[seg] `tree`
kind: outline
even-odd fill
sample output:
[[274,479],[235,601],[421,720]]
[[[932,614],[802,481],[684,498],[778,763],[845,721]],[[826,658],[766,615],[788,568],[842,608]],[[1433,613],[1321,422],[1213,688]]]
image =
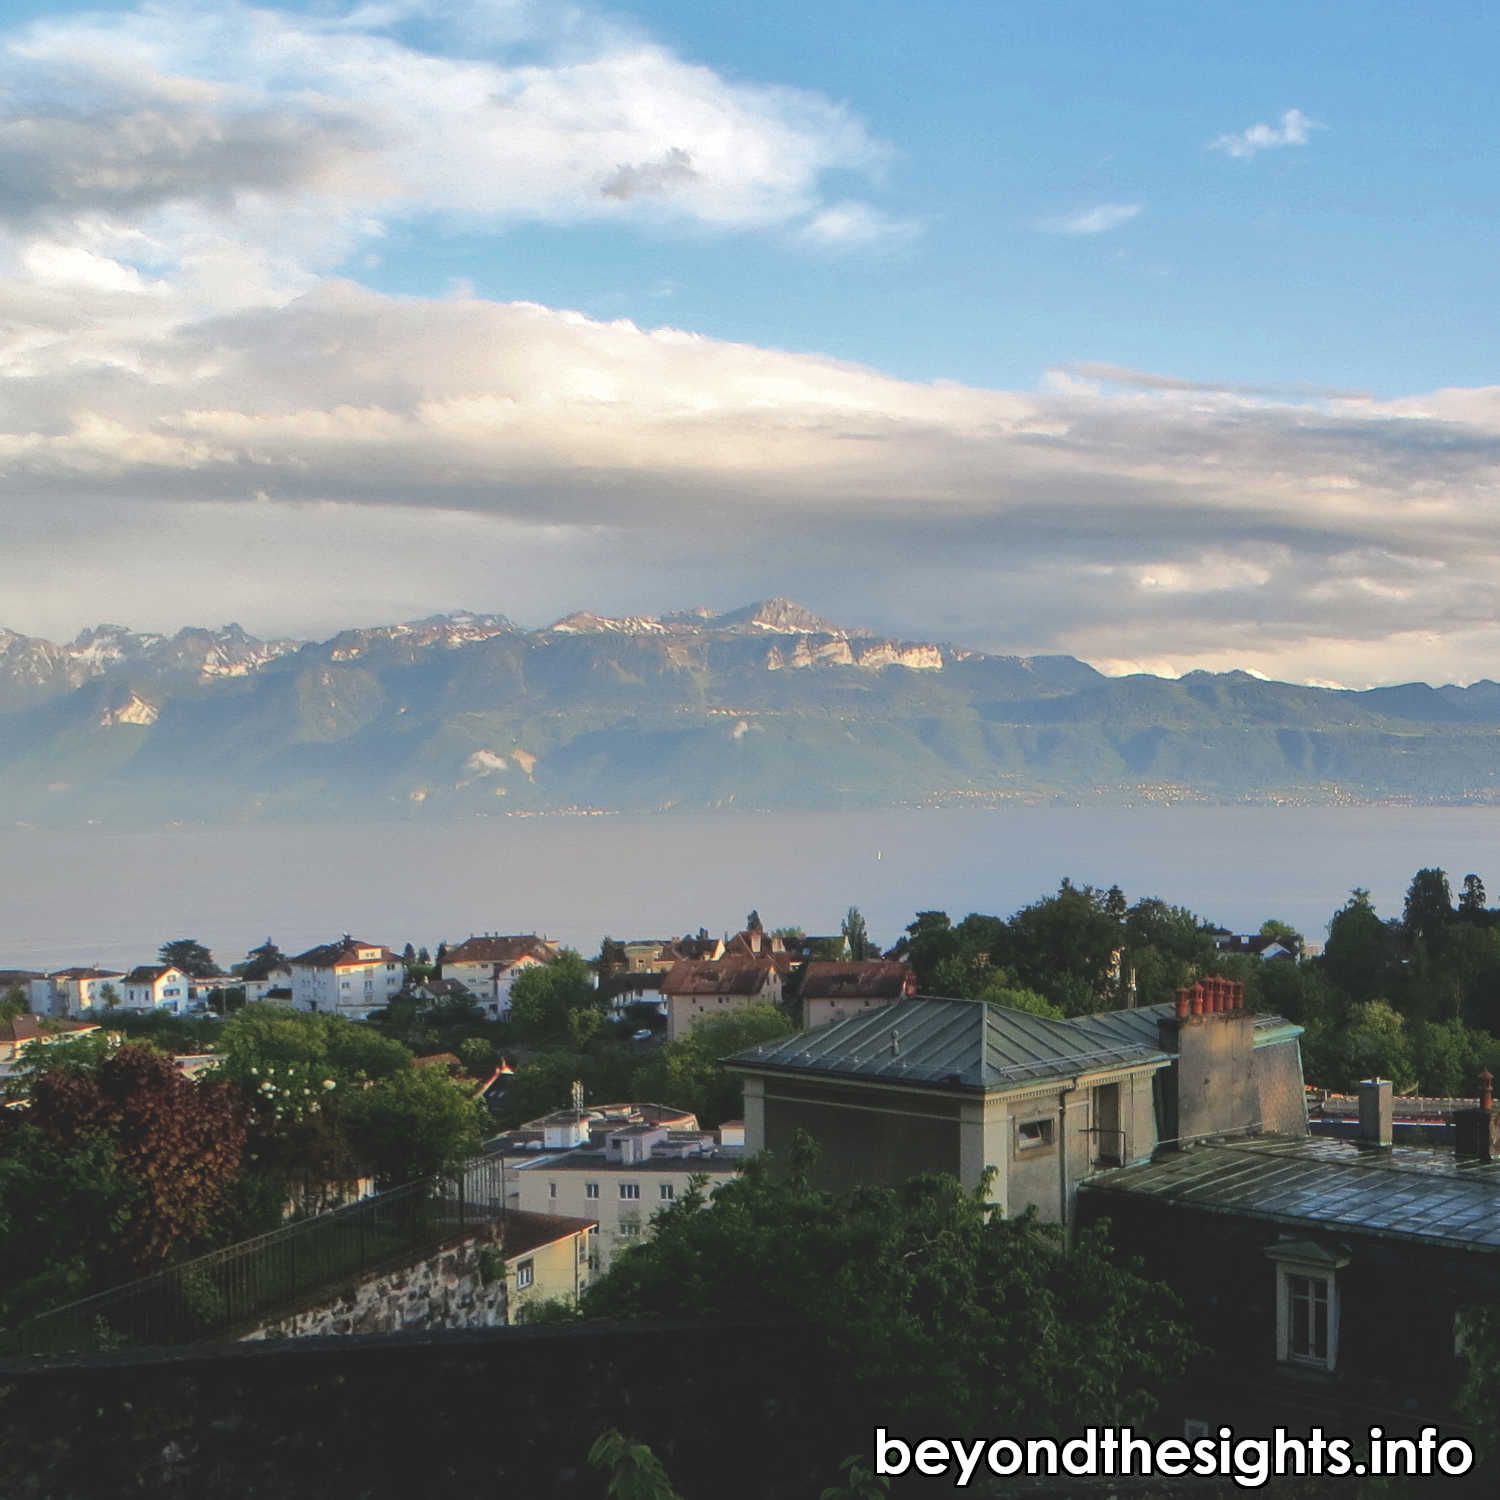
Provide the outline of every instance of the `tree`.
[[757,909],[752,909],[747,916],[746,921],[746,930],[753,932],[764,930],[761,917]]
[[1436,868],[1423,868],[1416,873],[1407,891],[1403,913],[1403,928],[1409,940],[1424,942],[1433,954],[1439,953],[1448,926],[1454,916],[1448,878],[1443,870]]
[[636,1097],[693,1111],[705,1129],[743,1115],[743,1091],[740,1079],[726,1070],[721,1059],[760,1043],[791,1034],[794,1026],[774,1006],[753,1006],[734,1013],[701,1021],[677,1040],[669,1043],[637,1070],[632,1081]]
[[1048,997],[1070,1014],[1096,1009],[1110,998],[1109,979],[1116,951],[1122,946],[1122,926],[1106,909],[1107,896],[1090,886],[1076,887],[1065,877],[1056,895],[1039,901],[1017,912],[1009,924],[1011,940],[1010,966],[1021,984]]
[[1466,920],[1476,920],[1482,917],[1486,910],[1486,893],[1483,881],[1477,874],[1471,873],[1464,876],[1462,892],[1458,902],[1458,914]]
[[1347,903],[1330,919],[1323,960],[1326,975],[1350,1000],[1361,1001],[1373,998],[1383,988],[1385,975],[1392,956],[1390,933],[1374,910],[1368,889],[1354,888]]
[[623,942],[613,939],[606,935],[602,938],[599,953],[593,961],[593,966],[601,982],[627,970],[629,966],[629,959]]
[[914,921],[905,928],[905,935],[894,950],[915,970],[919,988],[926,993],[933,993],[938,964],[958,953],[960,944],[946,910],[917,911]]
[[344,1110],[350,1144],[361,1161],[385,1188],[454,1170],[480,1149],[489,1123],[473,1095],[433,1067],[398,1072],[367,1089],[355,1090],[345,1102]]
[[217,976],[220,971],[211,951],[192,938],[181,938],[164,943],[159,950],[159,956],[162,963],[172,965],[191,977],[206,978]]
[[98,994],[107,1011],[113,1011],[120,1005],[120,995],[116,986],[112,983],[107,982],[100,987]]
[[993,985],[980,991],[977,997],[989,1004],[1005,1009],[1025,1012],[1053,1019],[1065,1019],[1063,1010],[1033,991],[1004,985]]
[[125,1251],[142,1269],[162,1262],[177,1250],[213,1239],[216,1215],[239,1168],[246,1140],[245,1111],[236,1089],[220,1078],[190,1081],[168,1056],[136,1042],[104,1056],[93,1070],[65,1063],[36,1076],[30,1090],[29,1122],[53,1142],[65,1148],[101,1141],[109,1143],[115,1168],[128,1191],[129,1211],[117,1228]]
[[540,1041],[569,1037],[578,1042],[597,1029],[588,1019],[571,1020],[592,1013],[602,1022],[606,1001],[602,992],[595,986],[589,964],[573,949],[563,949],[553,962],[525,967],[512,984],[510,1020],[517,1034],[525,1040]]
[[31,1007],[27,993],[20,985],[11,985],[0,998],[0,1023],[30,1012]]
[[841,1194],[810,1187],[811,1152],[804,1136],[776,1174],[762,1157],[750,1160],[739,1178],[721,1186],[709,1201],[699,1185],[654,1218],[654,1235],[622,1258],[583,1295],[584,1315],[628,1318],[745,1319],[815,1327],[826,1338],[845,1374],[837,1387],[855,1412],[878,1412],[892,1424],[916,1431],[1004,1431],[1027,1435],[1081,1430],[1089,1424],[1139,1424],[1150,1415],[1155,1391],[1182,1371],[1191,1347],[1175,1316],[1178,1306],[1172,1292],[1111,1259],[1105,1227],[1086,1229],[1064,1255],[1055,1232],[1028,1215],[1010,1220],[988,1211],[988,1182],[969,1194],[951,1177],[927,1176],[893,1188],[862,1187]]
[[1286,922],[1273,918],[1267,918],[1260,926],[1258,936],[1273,939],[1294,952],[1300,951],[1304,941],[1302,934]]

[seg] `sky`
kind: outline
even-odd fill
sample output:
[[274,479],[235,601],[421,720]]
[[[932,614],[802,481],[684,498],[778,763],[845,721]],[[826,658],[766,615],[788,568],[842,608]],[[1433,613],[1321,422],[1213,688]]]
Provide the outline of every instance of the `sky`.
[[1247,670],[1308,682],[1469,681],[1494,674],[1500,639],[1500,299],[1494,295],[1500,175],[1493,68],[1500,14],[1486,5],[1090,3],[672,0],[621,6],[504,0],[255,6],[0,4],[0,624],[58,640],[105,619],[152,631],[235,620],[257,634],[310,636],[468,607],[539,626],[575,610],[641,614],[787,595],[849,626],[1006,652],[1070,652],[1111,671]]

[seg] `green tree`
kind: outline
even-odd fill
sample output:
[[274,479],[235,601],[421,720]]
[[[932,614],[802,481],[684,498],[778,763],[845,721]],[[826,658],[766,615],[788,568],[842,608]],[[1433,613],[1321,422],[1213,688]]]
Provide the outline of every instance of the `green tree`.
[[1003,985],[994,985],[981,990],[977,998],[989,1004],[1010,1010],[1026,1012],[1053,1019],[1064,1019],[1063,1010],[1034,991]]
[[26,990],[19,985],[11,985],[0,998],[0,1023],[30,1012],[30,1003]]
[[457,1053],[466,1070],[472,1075],[483,1078],[489,1075],[497,1060],[497,1053],[493,1043],[482,1037],[466,1037],[458,1044]]
[[191,977],[207,978],[216,976],[220,971],[211,951],[202,944],[191,938],[181,938],[164,943],[159,950],[160,961],[178,968]]
[[897,946],[896,953],[908,962],[915,971],[919,989],[928,994],[935,993],[935,982],[938,965],[959,953],[960,943],[946,911],[918,911],[913,922],[906,927],[904,936]]
[[1486,893],[1484,883],[1479,875],[1471,873],[1464,876],[1462,890],[1458,902],[1458,914],[1466,920],[1479,920],[1486,912]]
[[840,1388],[857,1410],[915,1430],[1052,1434],[1098,1423],[1138,1425],[1151,1414],[1157,1389],[1183,1370],[1191,1346],[1175,1317],[1178,1306],[1170,1291],[1112,1260],[1105,1226],[1089,1228],[1064,1255],[1057,1234],[1030,1215],[1010,1221],[988,1210],[988,1182],[971,1194],[950,1177],[922,1177],[895,1188],[859,1188],[843,1193],[820,1192],[809,1185],[810,1157],[804,1137],[779,1175],[760,1157],[708,1199],[698,1186],[656,1217],[654,1236],[620,1259],[584,1296],[585,1315],[633,1318],[744,1319],[813,1326],[824,1334],[846,1373]]
[[453,1170],[480,1150],[489,1121],[470,1093],[430,1066],[391,1075],[368,1088],[353,1091],[343,1103],[350,1144],[357,1156],[384,1188]]
[[847,911],[840,928],[841,933],[848,944],[851,958],[857,961],[879,956],[879,948],[869,936],[865,919],[857,907],[851,906]]
[[1423,941],[1434,955],[1440,951],[1449,925],[1455,918],[1447,874],[1439,868],[1423,868],[1416,873],[1407,891],[1403,913],[1403,927],[1409,941]]
[[1367,889],[1354,888],[1348,901],[1330,920],[1322,965],[1328,978],[1353,1002],[1373,999],[1383,988],[1393,957],[1391,933],[1375,912]]
[[1065,877],[1056,895],[1040,900],[1016,913],[1009,923],[1011,938],[1010,965],[1021,985],[1041,993],[1072,1015],[1093,1010],[1111,1001],[1110,978],[1116,953],[1122,946],[1122,925],[1107,911],[1107,895],[1090,886],[1076,887]]
[[637,1069],[631,1084],[635,1097],[691,1110],[704,1128],[713,1128],[727,1119],[743,1117],[742,1081],[723,1066],[723,1059],[745,1049],[792,1033],[794,1027],[780,1011],[770,1006],[754,1006],[732,1014],[703,1020],[674,1042],[668,1043]]
[[1415,1086],[1417,1076],[1411,1041],[1404,1018],[1384,999],[1358,1003],[1351,1009],[1341,1051],[1342,1068],[1339,1086],[1352,1089],[1361,1079],[1380,1077],[1392,1080],[1397,1093],[1406,1092]]
[[580,1041],[597,1028],[584,1021],[569,1023],[572,1016],[593,1012],[602,1020],[607,1002],[601,991],[594,986],[592,972],[587,962],[573,949],[564,949],[551,963],[528,966],[517,976],[511,990],[510,1024],[521,1039],[536,1042],[568,1038]]
[[1267,918],[1259,927],[1259,936],[1276,940],[1293,951],[1300,951],[1304,941],[1302,934],[1289,924],[1276,918]]

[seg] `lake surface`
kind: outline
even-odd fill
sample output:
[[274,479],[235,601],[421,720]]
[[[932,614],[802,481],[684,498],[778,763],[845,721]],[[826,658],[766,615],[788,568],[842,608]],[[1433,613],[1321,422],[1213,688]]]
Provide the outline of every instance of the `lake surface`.
[[50,968],[93,963],[122,967],[151,961],[163,940],[190,935],[209,945],[226,966],[270,935],[290,954],[349,933],[395,946],[459,941],[472,933],[537,931],[593,954],[603,934],[623,938],[737,930],[754,907],[767,924],[834,933],[849,905],[859,905],[876,940],[889,945],[918,909],[945,908],[955,920],[972,910],[1007,915],[1071,877],[1075,883],[1122,884],[1130,901],[1153,894],[1236,930],[1254,930],[1267,915],[1290,921],[1312,941],[1322,941],[1328,919],[1356,884],[1368,887],[1382,916],[1399,915],[1406,886],[1420,866],[1442,866],[1456,890],[1468,871],[1488,878],[1493,899],[1500,898],[1500,808],[1270,808],[1200,806],[896,811],[861,814],[499,818],[448,824],[417,823],[66,833],[27,829],[0,831],[0,967]]

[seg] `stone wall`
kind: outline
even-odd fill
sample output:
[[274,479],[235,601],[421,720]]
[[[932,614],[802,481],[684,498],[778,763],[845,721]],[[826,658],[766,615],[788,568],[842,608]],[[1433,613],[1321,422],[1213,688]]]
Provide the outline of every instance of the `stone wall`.
[[392,1500],[452,1494],[532,1500],[598,1500],[605,1486],[586,1461],[589,1446],[610,1426],[652,1446],[683,1496],[807,1500],[831,1480],[843,1456],[869,1449],[869,1414],[851,1414],[840,1404],[843,1382],[819,1341],[800,1328],[586,1324],[303,1339],[0,1363],[0,1493],[8,1500],[104,1500],[126,1496],[168,1500]]
[[502,1274],[486,1286],[481,1270],[481,1251],[497,1243],[495,1235],[486,1233],[452,1244],[426,1259],[349,1286],[318,1304],[278,1318],[243,1336],[245,1342],[273,1338],[394,1332],[406,1329],[448,1329],[504,1326],[507,1321],[506,1279]]

